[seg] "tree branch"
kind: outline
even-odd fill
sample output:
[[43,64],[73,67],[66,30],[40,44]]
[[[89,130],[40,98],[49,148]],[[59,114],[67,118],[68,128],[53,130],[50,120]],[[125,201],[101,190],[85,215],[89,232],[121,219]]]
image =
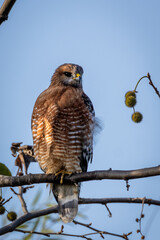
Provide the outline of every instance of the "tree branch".
[[143,200],[144,202],[144,204],[160,206],[160,202],[159,200],[147,199],[145,197],[145,201],[144,198],[80,198],[79,200],[79,204],[100,204],[104,205],[110,203],[131,203],[142,204]]
[[3,3],[1,8],[0,9],[0,25],[1,25],[3,21],[7,20],[8,18],[9,13],[13,6],[16,1],[17,0],[5,0]]
[[[130,179],[134,179],[143,178],[160,175],[160,166],[155,167],[133,170],[126,171],[120,170],[111,170],[111,169],[103,171],[95,171],[84,173],[74,174],[70,176],[65,176],[64,178],[64,182],[68,183],[89,181],[96,180],[110,179],[115,180],[124,180],[126,181]],[[43,174],[28,174],[28,175],[12,177],[0,175],[0,187],[10,187],[34,184],[43,183],[52,183],[59,182],[59,178],[58,180],[54,175],[50,174],[49,175]]]
[[147,76],[149,80],[149,83],[153,88],[158,96],[160,97],[160,94],[158,90],[153,83],[151,79],[151,77],[149,73],[147,73]]
[[[26,233],[34,234],[43,235],[49,237],[52,235],[52,236],[56,235],[63,236],[73,237],[87,239],[87,240],[91,240],[91,238],[88,238],[88,236],[98,234],[96,235],[100,234],[100,236],[104,236],[102,234],[110,235],[121,238],[128,240],[127,236],[128,236],[127,234],[119,235],[121,234],[116,234],[104,231],[101,231],[94,228],[92,228],[93,232],[94,230],[95,232],[83,234],[84,235],[69,234],[65,233],[60,231],[61,232],[53,232],[55,233],[50,232],[46,233],[34,231],[30,230],[32,231],[30,231],[19,229],[15,229],[14,231],[20,232],[25,234]],[[87,226],[87,224],[82,225],[85,226]],[[129,236],[131,234],[130,232]],[[103,237],[102,237],[103,239],[105,238]]]
[[17,196],[18,196],[19,199],[22,207],[22,209],[24,213],[24,214],[28,213],[27,206],[25,201],[23,197],[23,187],[19,186],[18,189],[19,187],[19,193],[15,192],[16,191],[12,188],[10,188],[13,193]]
[[0,229],[0,235],[6,234],[6,233],[14,231],[15,229],[16,228],[22,224],[32,219],[42,216],[53,213],[58,213],[58,206],[56,206],[54,207],[48,208],[43,210],[32,212],[32,213],[30,212],[26,214],[25,214],[17,219],[12,223],[9,224],[5,226]]
[[[14,231],[17,227],[30,220],[35,218],[49,214],[56,213],[58,213],[58,206],[53,206],[55,207],[48,208],[43,210],[32,212],[25,214],[17,219],[13,222],[5,226],[0,229],[0,235],[3,235],[9,232],[10,232]],[[155,205],[160,206],[160,201],[156,200],[140,198],[114,198],[90,199],[80,198],[79,200],[79,204],[101,204],[105,205],[107,203],[138,203],[142,204],[142,201],[144,201],[144,204]]]
[[129,240],[128,239],[128,237],[126,237],[132,233],[127,234],[123,234],[123,235],[113,233],[99,230],[95,228],[91,227],[92,223],[88,224],[86,224],[73,220],[73,223],[76,224],[83,226],[93,231],[95,231],[95,233],[88,234],[82,235],[85,236],[97,233],[97,234],[101,234],[99,235],[104,239],[103,233],[104,234],[110,235],[112,236],[119,237],[125,239]]
[[30,230],[32,231],[27,230],[17,229],[13,230],[19,232],[26,234],[24,233],[35,234],[36,234],[45,236],[50,237],[50,234],[46,233],[45,233],[34,231]]

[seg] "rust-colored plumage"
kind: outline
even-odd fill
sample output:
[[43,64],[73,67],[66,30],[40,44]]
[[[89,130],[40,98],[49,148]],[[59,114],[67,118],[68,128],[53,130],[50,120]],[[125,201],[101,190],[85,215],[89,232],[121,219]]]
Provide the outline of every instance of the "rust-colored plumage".
[[[55,174],[62,170],[66,172],[75,173],[87,171],[88,162],[92,160],[93,151],[92,149],[93,142],[94,114],[93,106],[90,100],[83,91],[82,86],[82,78],[83,70],[80,66],[73,64],[64,64],[57,68],[51,80],[51,83],[48,89],[41,93],[37,99],[33,110],[32,119],[32,129],[34,149],[35,157],[39,163],[40,166],[43,171],[48,174]],[[72,221],[77,213],[78,205],[79,185],[54,184],[53,187],[53,192],[59,204],[59,214],[64,222],[68,222]]]

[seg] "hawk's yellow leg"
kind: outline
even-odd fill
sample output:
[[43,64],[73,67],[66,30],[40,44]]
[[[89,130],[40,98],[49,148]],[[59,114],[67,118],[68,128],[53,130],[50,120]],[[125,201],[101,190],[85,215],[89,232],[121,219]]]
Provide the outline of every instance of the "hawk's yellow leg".
[[64,170],[62,170],[58,172],[55,174],[56,177],[60,175],[61,174],[60,184],[63,184],[63,180],[65,173],[67,175],[71,175],[72,173],[73,172],[68,172]]

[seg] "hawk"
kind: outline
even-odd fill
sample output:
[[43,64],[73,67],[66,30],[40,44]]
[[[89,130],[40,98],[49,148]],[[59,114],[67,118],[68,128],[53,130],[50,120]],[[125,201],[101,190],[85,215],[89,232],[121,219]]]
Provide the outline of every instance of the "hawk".
[[93,151],[93,133],[95,125],[95,114],[92,102],[86,94],[83,92],[82,81],[83,70],[81,66],[74,64],[63,64],[57,68],[51,79],[50,86],[40,94],[35,103],[32,115],[32,130],[34,151],[35,157],[43,171],[47,174],[56,174],[54,175],[62,174],[61,182],[57,184],[52,184],[52,191],[58,203],[60,217],[65,223],[73,221],[73,220],[77,214],[78,208],[78,201],[80,186],[80,184],[64,184],[62,177],[66,174],[78,173],[87,171],[88,163],[92,161]]

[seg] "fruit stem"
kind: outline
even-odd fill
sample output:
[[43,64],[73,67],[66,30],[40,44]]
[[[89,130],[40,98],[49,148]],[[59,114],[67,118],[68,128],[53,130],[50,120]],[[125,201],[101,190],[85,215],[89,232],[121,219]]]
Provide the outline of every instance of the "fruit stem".
[[133,106],[133,111],[135,114],[135,108]]
[[140,82],[143,78],[148,78],[148,76],[144,76],[140,78],[135,87],[134,92],[136,92],[137,87]]

